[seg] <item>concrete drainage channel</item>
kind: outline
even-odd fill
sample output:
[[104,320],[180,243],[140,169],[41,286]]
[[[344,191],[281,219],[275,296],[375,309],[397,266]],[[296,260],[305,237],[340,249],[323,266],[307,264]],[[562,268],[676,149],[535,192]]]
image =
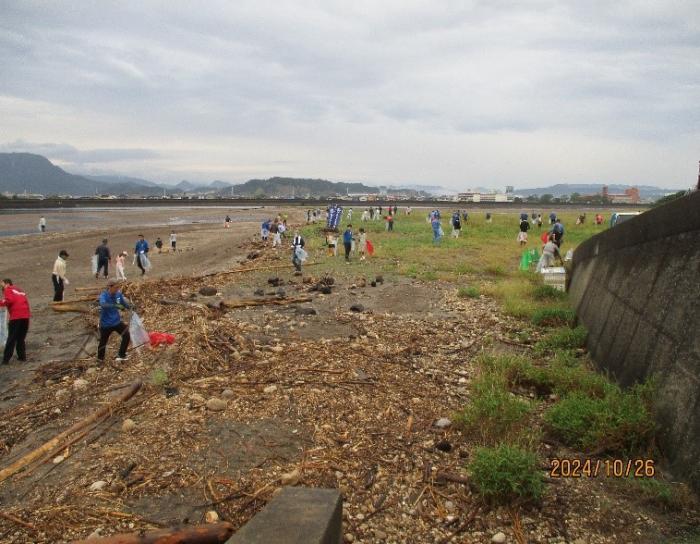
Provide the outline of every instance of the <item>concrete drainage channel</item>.
[[342,540],[342,501],[339,491],[335,489],[327,489],[294,487],[285,487],[252,519],[227,541],[227,544],[340,544]]

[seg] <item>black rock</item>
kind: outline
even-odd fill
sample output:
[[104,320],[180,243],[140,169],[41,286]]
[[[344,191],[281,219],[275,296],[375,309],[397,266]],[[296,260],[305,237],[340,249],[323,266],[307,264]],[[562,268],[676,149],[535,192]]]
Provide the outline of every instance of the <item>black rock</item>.
[[278,277],[270,277],[272,278],[268,278],[267,283],[271,285],[276,287],[280,285],[282,282],[282,280]]
[[301,307],[296,309],[296,314],[299,315],[317,315],[317,312],[315,308],[314,308]]
[[216,295],[217,291],[218,290],[214,287],[210,286],[204,286],[199,289],[199,294],[205,296],[212,296]]
[[384,283],[384,279],[382,275],[377,275],[375,279],[376,283],[380,284],[379,283],[383,284]]
[[254,295],[259,296],[264,296],[265,294],[264,290],[260,288],[259,288],[254,291]]
[[449,452],[452,450],[452,446],[449,442],[445,440],[441,440],[435,444],[435,448],[440,451],[445,452]]
[[331,294],[332,291],[330,287],[328,286],[323,286],[319,288],[319,291],[323,294]]
[[372,281],[370,285],[373,287],[376,287],[377,285],[376,281]]
[[350,307],[350,309],[351,311],[360,313],[364,311],[364,306],[360,304],[355,304]]

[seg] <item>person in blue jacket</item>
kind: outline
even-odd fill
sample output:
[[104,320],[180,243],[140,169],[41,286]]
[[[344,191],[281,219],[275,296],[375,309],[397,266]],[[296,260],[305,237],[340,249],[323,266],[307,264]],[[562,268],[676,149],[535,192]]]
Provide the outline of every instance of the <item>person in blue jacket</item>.
[[100,294],[99,299],[100,315],[99,324],[100,338],[97,353],[97,358],[99,362],[104,362],[106,347],[109,337],[113,332],[117,332],[121,337],[121,341],[116,361],[120,362],[128,360],[126,351],[130,342],[130,334],[127,326],[121,319],[119,311],[126,309],[133,309],[133,305],[124,297],[119,287],[119,283],[115,280],[110,280],[106,289]]
[[559,218],[557,218],[551,232],[554,238],[554,243],[558,246],[556,247],[561,247],[563,240],[564,231],[564,227]]
[[143,276],[145,273],[145,268],[143,265],[142,257],[149,252],[149,246],[143,235],[139,233],[138,238],[135,246],[135,250],[136,262],[138,266],[141,270]]
[[345,253],[345,261],[349,263],[350,257],[350,253],[352,248],[353,234],[352,229],[352,225],[348,224],[346,229],[343,234],[343,241]]

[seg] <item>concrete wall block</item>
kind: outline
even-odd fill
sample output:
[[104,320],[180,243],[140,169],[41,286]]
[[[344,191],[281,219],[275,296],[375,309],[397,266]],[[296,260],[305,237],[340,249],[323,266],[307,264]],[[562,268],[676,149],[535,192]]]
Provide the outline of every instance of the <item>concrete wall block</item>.
[[284,487],[263,509],[235,534],[229,540],[226,544],[339,544],[342,540],[342,501],[338,489],[328,489],[293,487]]
[[623,307],[622,312],[616,334],[613,338],[606,356],[606,367],[615,378],[616,381],[623,383],[627,376],[632,376],[631,381],[637,381],[637,377],[645,374],[643,368],[626,369],[624,366],[628,350],[636,333],[641,321],[641,315],[633,309],[629,307]]
[[659,443],[676,475],[687,480],[695,490],[700,491],[700,349],[700,191],[696,191],[688,196],[647,212],[620,225],[596,235],[579,246],[575,252],[569,293],[579,320],[589,331],[588,345],[591,356],[601,369],[610,372],[624,387],[654,375],[659,386],[656,418],[659,429]]

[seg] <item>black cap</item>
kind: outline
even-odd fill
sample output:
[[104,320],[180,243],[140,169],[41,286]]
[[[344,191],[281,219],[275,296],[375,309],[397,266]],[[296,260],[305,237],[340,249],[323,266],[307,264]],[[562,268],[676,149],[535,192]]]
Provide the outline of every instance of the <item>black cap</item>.
[[65,250],[60,250],[59,255],[59,256],[64,257],[69,257],[69,255],[67,251]]

